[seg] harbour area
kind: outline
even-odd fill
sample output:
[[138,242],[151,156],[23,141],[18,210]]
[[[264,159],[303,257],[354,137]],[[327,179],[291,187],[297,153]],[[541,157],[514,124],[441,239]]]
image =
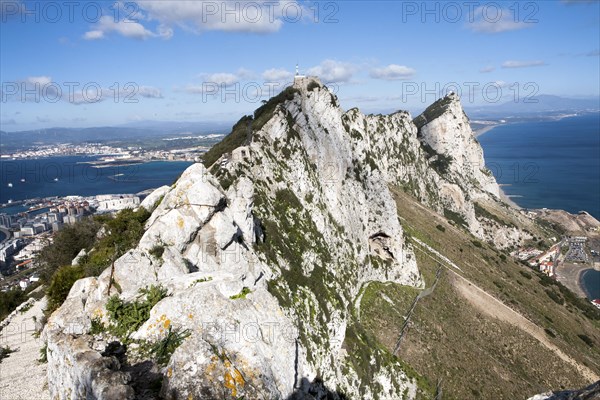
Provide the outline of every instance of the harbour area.
[[12,214],[0,213],[0,230],[2,234],[0,242],[0,291],[7,291],[16,287],[25,290],[39,280],[36,270],[36,256],[43,247],[52,241],[53,235],[67,226],[72,225],[91,215],[112,213],[125,209],[133,209],[139,206],[141,201],[151,190],[135,194],[112,194],[108,195],[55,197],[39,199],[33,199],[23,202],[23,205],[33,204],[30,209]]

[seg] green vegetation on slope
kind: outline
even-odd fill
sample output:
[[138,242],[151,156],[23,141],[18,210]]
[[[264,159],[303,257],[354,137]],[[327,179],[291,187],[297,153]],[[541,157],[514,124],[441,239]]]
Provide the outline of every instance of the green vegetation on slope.
[[90,252],[79,261],[85,270],[87,276],[98,276],[114,260],[136,246],[141,238],[145,230],[144,225],[152,213],[141,207],[136,211],[129,209],[122,210],[114,217],[100,218],[107,233],[94,243],[93,248]]
[[444,215],[448,220],[452,222],[458,227],[466,228],[468,225],[466,221],[462,215],[449,209],[444,208]]
[[66,265],[70,265],[72,261],[82,249],[90,249],[95,242],[97,233],[102,225],[98,219],[94,218],[86,218],[74,224],[70,225],[65,225],[58,233],[54,235],[52,243],[44,247],[37,256],[36,260],[42,272],[41,277],[43,281],[49,282],[55,271],[62,266]]
[[415,118],[414,118],[413,122],[417,127],[420,130],[423,126],[444,114],[452,101],[449,97],[444,97],[439,99],[431,105],[421,114]]
[[22,290],[18,289],[12,289],[6,292],[0,292],[0,320],[2,320],[6,317],[21,304],[27,300],[27,295]]
[[273,115],[277,106],[285,102],[293,99],[298,90],[291,87],[289,87],[270,99],[260,107],[256,109],[253,116],[244,116],[233,127],[231,133],[226,136],[223,140],[212,147],[203,157],[203,163],[207,168],[213,165],[222,155],[230,153],[237,148],[243,146],[248,145],[252,140],[254,131],[260,130],[264,125]]
[[420,142],[423,149],[429,158],[435,158],[430,164],[438,174],[443,175],[447,173],[451,164],[453,160],[451,156],[443,154],[437,153],[431,146],[424,142]]
[[149,319],[151,310],[157,303],[168,295],[167,290],[159,286],[151,286],[147,288],[140,289],[140,298],[131,302],[125,302],[116,295],[110,297],[106,305],[111,324],[109,327],[110,332],[121,339],[125,343],[129,343],[129,336],[136,331]]
[[203,156],[203,163],[207,168],[214,164],[223,154],[226,154],[241,146],[247,145],[250,141],[251,137],[251,126],[253,119],[251,116],[244,116],[234,125],[231,132],[220,142],[216,144],[208,151]]
[[[329,315],[329,299],[338,297],[325,283],[332,278],[326,270],[325,264],[331,262],[330,254],[326,249],[323,237],[317,229],[309,214],[304,208],[294,193],[288,189],[277,191],[273,202],[258,193],[255,201],[256,211],[262,222],[265,233],[265,242],[258,246],[258,250],[262,252],[270,264],[282,266],[281,271],[284,285],[280,286],[277,281],[270,281],[269,289],[279,300],[283,307],[291,307],[294,303],[295,297],[302,295],[302,287],[308,288],[315,293],[320,293],[318,299],[321,304],[321,308],[326,314],[322,322],[327,322]],[[311,276],[306,276],[303,272],[303,265],[305,253],[313,251],[316,255]]]
[[47,309],[49,313],[57,309],[64,301],[67,297],[74,283],[85,276],[84,272],[84,268],[78,265],[76,266],[67,265],[57,269],[51,279],[46,292],[48,299]]
[[254,121],[252,124],[252,130],[260,130],[264,125],[273,115],[277,106],[284,103],[286,101],[292,101],[295,95],[300,91],[290,86],[286,88],[281,92],[277,95],[268,100],[264,105],[255,110],[254,115]]
[[[136,211],[129,209],[122,210],[114,217],[105,215],[88,218],[64,229],[57,234],[52,243],[45,247],[38,257],[38,261],[43,267],[42,279],[48,286],[47,292],[49,299],[46,315],[49,315],[64,302],[74,282],[78,279],[90,276],[97,276],[115,260],[137,245],[144,232],[144,224],[151,213],[142,207]],[[71,266],[71,261],[82,249],[86,249],[87,254],[79,259],[79,266]],[[104,233],[97,238],[100,228],[104,228]]]
[[504,226],[515,227],[515,225],[511,222],[505,220],[493,213],[489,211],[481,205],[475,202],[474,205],[474,210],[477,217],[481,217],[486,218],[490,220],[492,220]]
[[[401,380],[400,372],[405,372],[409,378],[416,380],[420,389],[418,398],[427,399],[431,398],[430,385],[418,374],[382,346],[378,345],[374,336],[365,329],[357,318],[351,302],[349,311],[346,307],[350,294],[343,288],[349,288],[352,284],[350,280],[359,267],[351,261],[332,257],[323,238],[308,212],[290,189],[276,191],[274,199],[268,198],[259,190],[256,195],[255,210],[261,221],[266,240],[257,247],[270,265],[279,265],[281,276],[268,282],[268,289],[279,301],[282,307],[290,309],[298,316],[299,340],[306,348],[308,361],[317,362],[316,357],[327,345],[324,339],[331,334],[327,329],[327,323],[331,320],[334,311],[340,312],[349,319],[343,346],[348,355],[340,369],[350,375],[349,368],[357,373],[362,383],[361,392],[384,390],[374,379],[374,372],[384,365],[393,372],[394,380]],[[339,271],[337,276],[331,270]],[[344,227],[339,227],[341,233]]]
[[[465,298],[457,288],[458,273],[547,332],[546,339],[576,361],[594,371],[600,370],[600,322],[588,308],[561,290],[558,283],[514,261],[487,245],[475,246],[473,237],[466,232],[447,223],[444,218],[418,205],[417,201],[401,191],[395,191],[399,213],[403,226],[414,236],[425,242],[457,264],[463,270],[445,269],[433,293],[418,302],[400,347],[399,356],[430,382],[441,384],[445,399],[525,398],[540,392],[540,388],[580,387],[588,384],[578,371],[529,334],[512,325],[488,315]],[[393,351],[414,293],[413,289],[393,284],[379,284],[365,291],[361,307],[361,323],[386,348]],[[416,260],[429,288],[439,264],[428,252],[415,245]],[[559,305],[548,295],[547,290],[560,298],[565,305]]]

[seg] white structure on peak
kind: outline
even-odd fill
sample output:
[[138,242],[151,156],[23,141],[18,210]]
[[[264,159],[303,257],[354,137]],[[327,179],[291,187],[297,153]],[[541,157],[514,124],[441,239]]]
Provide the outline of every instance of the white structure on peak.
[[320,87],[324,87],[317,76],[309,76],[300,74],[298,64],[296,66],[296,70],[293,84],[293,88],[298,89],[302,89],[306,90],[311,83],[316,83]]
[[299,71],[299,67],[297,63],[296,65],[295,75],[294,79],[296,80],[297,79],[305,78],[305,76],[304,75],[300,75]]

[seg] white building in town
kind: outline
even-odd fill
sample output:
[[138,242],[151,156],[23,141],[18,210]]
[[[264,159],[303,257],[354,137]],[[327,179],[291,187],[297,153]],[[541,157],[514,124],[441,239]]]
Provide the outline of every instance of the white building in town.
[[117,211],[125,209],[133,209],[139,206],[140,202],[140,198],[138,196],[130,195],[104,195],[100,196],[97,196],[98,204],[97,212]]

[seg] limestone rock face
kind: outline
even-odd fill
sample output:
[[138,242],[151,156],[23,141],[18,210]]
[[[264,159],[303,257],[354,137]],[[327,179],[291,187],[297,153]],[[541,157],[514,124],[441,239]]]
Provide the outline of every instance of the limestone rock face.
[[448,168],[449,175],[456,177],[462,187],[468,189],[478,187],[498,198],[500,193],[498,185],[485,166],[482,149],[470,128],[469,121],[461,106],[459,97],[455,93],[450,93],[427,108],[424,113],[417,117],[414,122],[418,126],[419,138],[439,155],[449,157],[451,161]]
[[155,205],[160,201],[169,190],[169,186],[166,185],[156,189],[151,193],[141,202],[140,207],[142,207],[149,211],[153,210]]
[[130,377],[125,373],[118,371],[120,367],[119,362],[113,357],[103,357],[98,353],[89,348],[83,338],[59,332],[55,330],[47,336],[48,379],[51,398],[72,399],[85,399],[112,400],[116,399],[133,400],[135,395],[133,388],[128,385]]
[[[474,211],[473,198],[492,199],[499,194],[496,182],[484,172],[482,152],[473,136],[458,100],[450,95],[436,118],[414,121],[406,111],[384,116],[363,115],[355,109],[344,112],[328,89],[314,78],[299,78],[293,86],[257,110],[248,123],[244,145],[224,155],[209,169],[198,163],[188,168],[173,187],[161,187],[141,204],[148,209],[161,199],[148,221],[139,245],[116,260],[112,285],[110,267],[98,277],[81,280],[74,285],[64,305],[53,314],[43,335],[54,355],[49,358],[49,386],[55,399],[109,398],[108,393],[130,399],[133,386],[115,362],[92,349],[91,321],[111,324],[105,308],[111,294],[127,302],[140,297],[140,290],[158,284],[170,293],[152,308],[149,318],[130,336],[135,342],[156,344],[180,333],[182,340],[160,369],[163,377],[161,395],[168,399],[220,399],[325,398],[338,398],[342,392],[349,398],[374,399],[416,398],[417,382],[406,374],[401,364],[380,349],[365,346],[359,318],[361,289],[370,281],[392,282],[417,287],[423,285],[412,248],[406,241],[391,189],[409,191],[425,204],[443,213],[446,208],[461,214],[472,232],[483,235]],[[448,170],[431,168],[435,157],[446,156],[451,161]]]

